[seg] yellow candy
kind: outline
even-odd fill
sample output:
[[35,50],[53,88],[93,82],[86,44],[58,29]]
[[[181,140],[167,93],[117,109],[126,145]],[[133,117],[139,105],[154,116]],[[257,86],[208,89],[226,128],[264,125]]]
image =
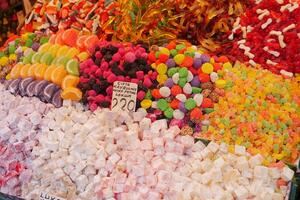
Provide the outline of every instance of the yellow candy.
[[11,60],[15,61],[17,59],[17,55],[15,54],[10,54],[9,56],[9,60]]
[[232,69],[232,64],[229,62],[227,62],[223,64],[223,69],[227,69],[228,70]]
[[166,83],[165,82],[168,78],[168,76],[164,74],[160,74],[157,76],[157,80],[159,83],[160,84]]
[[215,83],[217,88],[224,88],[226,84],[226,81],[222,79],[218,79]]
[[144,99],[141,103],[141,107],[145,109],[147,109],[151,107],[152,103],[153,102],[149,99]]
[[160,53],[163,54],[170,55],[170,53],[169,49],[168,49],[164,47],[163,46],[160,50]]
[[209,63],[204,63],[201,67],[202,72],[208,74],[212,73],[214,68],[213,69],[213,65]]
[[214,58],[210,58],[210,63],[212,64],[216,63],[215,62]]
[[196,50],[194,46],[190,46],[192,47],[188,47],[187,50],[187,51],[191,52],[195,52],[197,49],[196,47]]
[[153,69],[156,69],[156,63],[152,63],[151,66]]
[[157,69],[158,74],[162,74],[161,75],[166,73],[167,71],[167,65],[166,65],[163,63],[162,63],[158,65],[156,71]]
[[0,58],[0,66],[4,66],[8,64],[9,60],[8,57],[4,56],[5,57]]
[[179,65],[182,64],[183,61],[185,57],[183,54],[177,54],[174,58],[175,63]]
[[7,74],[6,76],[6,80],[10,80],[11,78],[10,74]]

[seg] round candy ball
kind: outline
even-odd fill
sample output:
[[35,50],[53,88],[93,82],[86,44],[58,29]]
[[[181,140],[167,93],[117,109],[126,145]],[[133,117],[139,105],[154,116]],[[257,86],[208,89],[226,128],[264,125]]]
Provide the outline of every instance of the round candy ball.
[[169,119],[173,118],[173,114],[174,110],[171,108],[167,108],[164,112],[165,117]]
[[196,101],[195,100],[190,98],[191,99],[187,99],[185,102],[185,107],[187,110],[191,110],[196,107]]
[[170,88],[169,88],[165,86],[163,88],[162,86],[159,90],[161,96],[167,98],[165,97],[169,97],[171,93],[171,92]]
[[165,111],[169,106],[168,102],[164,99],[159,99],[157,102],[157,106],[159,110]]
[[179,119],[180,120],[184,118],[185,114],[181,111],[178,109],[176,109],[173,113],[174,120],[175,119]]

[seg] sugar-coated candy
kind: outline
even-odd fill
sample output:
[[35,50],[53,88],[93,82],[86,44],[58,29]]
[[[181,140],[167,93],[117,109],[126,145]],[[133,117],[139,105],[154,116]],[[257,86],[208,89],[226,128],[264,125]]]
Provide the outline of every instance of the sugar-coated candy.
[[213,68],[214,69],[212,64],[208,63],[204,63],[201,67],[202,72],[206,74],[209,74],[213,72]]
[[157,66],[156,71],[160,74],[165,74],[166,73],[168,68],[166,64],[162,63],[161,63]]
[[183,54],[176,54],[178,55],[174,56],[174,58],[173,58],[175,62],[177,65],[181,65],[185,57]]
[[173,115],[174,110],[173,109],[169,107],[170,108],[168,108],[164,111],[164,115],[169,119],[170,119],[174,116]]
[[210,78],[212,82],[216,82],[218,79],[218,74],[216,72],[212,72],[210,75]]
[[169,78],[164,82],[164,86],[168,87],[169,88],[173,88],[174,84],[172,79],[170,78]]
[[176,96],[176,100],[177,99],[181,102],[185,102],[187,98],[186,99],[186,95],[182,94],[177,94]]
[[187,110],[191,110],[196,107],[196,101],[194,99],[190,98],[191,99],[187,99],[185,102],[185,107]]
[[226,81],[222,79],[219,79],[215,81],[216,86],[217,88],[221,88],[221,89],[225,87],[226,85]]
[[167,98],[165,97],[169,97],[171,93],[171,91],[169,87],[163,86],[165,87],[161,87],[159,90],[161,96]]
[[198,107],[201,106],[201,105],[203,101],[203,95],[201,94],[195,94],[193,98],[195,100],[196,104]]
[[172,75],[172,79],[174,83],[174,84],[178,84],[179,80],[180,80],[179,75],[179,73],[174,73],[176,74]]
[[188,76],[188,71],[186,67],[183,67],[179,69],[178,74],[179,72],[179,77],[182,78],[184,78]]
[[178,85],[183,88],[187,83],[187,78],[185,77],[181,78],[179,78]]
[[166,64],[168,68],[172,68],[176,66],[176,64],[174,60],[170,58],[170,59],[167,60]]
[[147,109],[151,107],[152,105],[152,101],[149,99],[145,99],[141,101],[141,107]]
[[175,109],[173,113],[174,119],[179,119],[180,120],[184,118],[184,113],[181,111],[177,109],[176,111]]
[[190,84],[191,83],[186,83],[183,88],[183,92],[186,94],[191,94],[192,92],[192,88]]
[[158,109],[162,110],[163,111],[164,111],[169,107],[168,102],[164,99],[160,99],[157,101],[157,105]]
[[182,88],[181,87],[177,85],[173,85],[171,88],[171,94],[175,97],[180,94],[182,94]]

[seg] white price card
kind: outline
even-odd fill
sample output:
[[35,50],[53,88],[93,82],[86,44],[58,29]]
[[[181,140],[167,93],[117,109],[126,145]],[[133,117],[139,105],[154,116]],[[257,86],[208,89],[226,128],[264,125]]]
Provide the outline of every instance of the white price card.
[[111,106],[111,110],[116,111],[125,111],[134,112],[136,107],[136,102],[138,85],[136,83],[124,82],[119,81],[115,81],[113,87],[112,102]]
[[66,200],[66,199],[59,197],[56,196],[48,193],[46,192],[42,192],[44,191],[40,192],[40,195],[39,200]]

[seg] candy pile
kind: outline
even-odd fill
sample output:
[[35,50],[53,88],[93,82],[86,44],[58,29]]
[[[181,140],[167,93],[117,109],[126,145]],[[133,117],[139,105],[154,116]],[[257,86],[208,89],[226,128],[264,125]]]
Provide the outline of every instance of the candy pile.
[[70,102],[64,101],[64,107],[51,110],[42,121],[42,132],[39,136],[40,143],[33,150],[34,159],[32,163],[33,179],[29,184],[24,184],[22,188],[22,195],[27,199],[36,199],[42,190],[66,199],[161,199],[209,199],[217,196],[224,199],[229,199],[263,198],[270,195],[273,199],[282,199],[286,194],[286,182],[291,180],[294,173],[289,167],[279,166],[272,168],[261,166],[262,157],[258,155],[252,157],[247,154],[244,147],[236,145],[234,154],[227,154],[227,145],[223,144],[219,145],[212,142],[206,147],[201,141],[194,144],[194,137],[178,135],[180,130],[177,126],[167,129],[167,120],[157,120],[153,124],[142,109],[130,116],[126,113],[115,113],[105,109],[94,112],[83,112],[83,107],[79,103],[72,107]]
[[[157,114],[149,116],[155,120],[156,115],[161,116],[162,114],[165,118],[172,119],[171,125],[177,124],[180,128],[188,121],[188,125],[197,129],[194,131],[199,131],[200,123],[203,119],[203,114],[212,112],[214,103],[218,102],[218,90],[224,87],[226,83],[222,78],[219,78],[218,71],[224,67],[231,67],[231,64],[226,56],[216,57],[211,57],[203,53],[194,46],[184,43],[171,42],[164,47],[153,47],[153,50],[148,54],[148,59],[152,67],[158,74],[156,79],[159,84],[159,87],[154,89],[149,89],[144,99],[141,103],[141,107],[152,113]],[[192,134],[191,130],[188,134]]]
[[137,103],[139,108],[139,103],[145,96],[148,89],[156,86],[157,84],[156,80],[157,73],[152,71],[150,66],[147,63],[147,56],[146,49],[139,45],[135,46],[129,43],[122,43],[106,42],[104,41],[95,46],[92,52],[92,56],[88,59],[80,64],[80,82],[78,86],[83,93],[83,103],[89,105],[90,110],[95,110],[98,106],[107,108],[110,107],[113,89],[113,83],[116,81],[121,81],[130,82],[138,84]]
[[12,37],[8,40],[4,46],[4,48],[0,50],[0,78],[5,78],[15,64],[20,61],[25,57],[30,54],[31,51],[37,51],[40,45],[45,43],[48,41],[48,37],[40,33],[26,33],[28,34],[24,34],[20,37],[16,36]]
[[14,96],[4,89],[3,85],[1,83],[0,88],[1,99],[0,97],[0,192],[20,196],[21,194],[21,185],[29,182],[31,178],[30,161],[31,163],[31,153],[32,149],[37,143],[36,135],[39,133],[38,129],[43,115],[53,106],[44,104],[35,98],[22,98],[19,96]]
[[300,73],[300,9],[299,4],[295,1],[281,0],[283,1],[267,0],[260,1],[257,1],[251,8],[247,9],[244,15],[237,19],[235,23],[231,34],[229,38],[234,40],[233,49],[230,43],[230,55],[231,55],[241,59],[247,61],[252,65],[260,64],[265,68],[277,73],[286,73],[286,71],[294,73]]
[[106,36],[112,33],[111,27],[108,27],[112,16],[118,13],[118,7],[115,1],[99,0],[101,1],[87,0],[66,1],[50,0],[45,1],[39,0],[34,6],[33,10],[26,20],[23,29],[23,31],[31,32],[36,30],[45,31],[48,33],[54,33],[60,30],[72,28],[76,29],[81,32],[85,34],[94,34],[102,36]]
[[[11,80],[7,84],[10,91],[15,94],[40,97],[43,102],[53,103],[57,108],[62,105],[62,98],[78,101],[82,98],[82,92],[76,87],[79,82],[79,62],[88,58],[89,54],[86,52],[81,52],[75,47],[79,41],[85,42],[86,41],[98,41],[97,36],[92,36],[78,37],[78,32],[74,30],[70,29],[56,35],[56,36],[51,37],[49,43],[44,44],[39,47],[37,53],[33,50],[29,49],[26,56],[24,56],[23,61],[15,65],[11,71],[8,77]],[[80,45],[82,50],[86,50],[88,46],[84,45]],[[51,44],[50,41],[55,43],[56,44]]]
[[259,153],[265,157],[264,165],[281,160],[293,163],[299,156],[299,150],[300,137],[299,133],[300,121],[300,84],[294,79],[285,79],[266,70],[258,70],[246,67],[245,65],[237,63],[233,68],[224,73],[224,77],[227,82],[225,87],[225,91],[218,104],[215,104],[215,112],[210,114],[211,124],[203,128],[203,132],[200,137],[212,139],[230,144],[230,149],[233,150],[233,144],[245,146],[248,152],[252,154]]

